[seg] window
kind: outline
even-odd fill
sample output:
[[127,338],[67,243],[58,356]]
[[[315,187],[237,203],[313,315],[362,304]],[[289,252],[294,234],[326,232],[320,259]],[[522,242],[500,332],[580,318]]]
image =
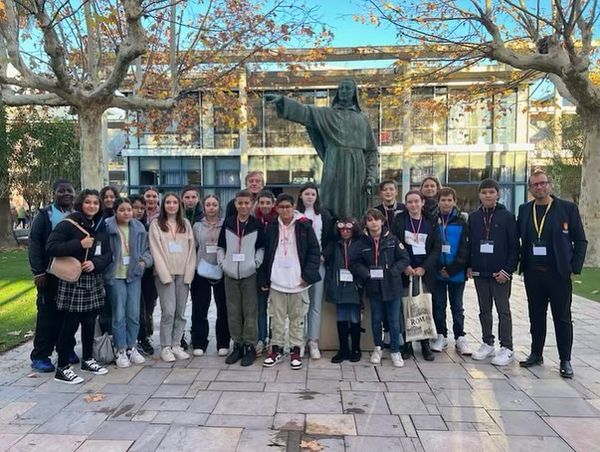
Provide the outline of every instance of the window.
[[465,154],[451,153],[448,158],[448,183],[459,182],[470,182],[469,165],[469,155]]
[[502,94],[495,95],[494,112],[494,143],[514,143],[516,140],[516,106],[517,97],[515,90]]
[[413,89],[411,96],[411,125],[414,144],[447,144],[447,87],[423,87]]
[[140,174],[139,181],[140,185],[145,186],[153,185],[158,185],[159,181],[158,177],[159,173],[160,163],[158,158],[141,158],[139,165]]
[[203,197],[209,193],[216,194],[221,200],[221,205],[224,206],[234,197],[240,186],[240,162],[238,158],[224,157],[205,157],[203,160],[204,181],[203,179]]
[[169,185],[180,186],[184,185],[181,170],[181,158],[161,158],[161,171],[160,184],[164,186],[165,185]]
[[473,98],[467,90],[463,89],[451,89],[449,95],[448,140],[450,144],[491,144],[491,127],[492,123],[491,118],[491,106],[485,99],[477,98]]
[[386,89],[382,91],[381,100],[381,118],[380,145],[392,145],[401,144],[403,138],[402,134],[403,130],[402,124],[403,118],[403,93],[399,91],[397,92],[390,89]]

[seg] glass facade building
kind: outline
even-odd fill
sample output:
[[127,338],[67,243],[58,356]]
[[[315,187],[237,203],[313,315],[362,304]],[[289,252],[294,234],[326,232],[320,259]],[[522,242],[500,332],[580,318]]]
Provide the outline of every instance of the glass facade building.
[[[453,186],[458,191],[459,205],[467,211],[477,207],[477,186],[482,179],[489,177],[497,179],[502,187],[501,200],[513,211],[526,200],[527,152],[533,147],[527,143],[527,115],[525,110],[529,86],[523,85],[486,97],[472,97],[468,84],[481,81],[482,74],[475,74],[472,82],[465,80],[432,86],[418,86],[411,89],[409,102],[400,102],[398,94],[388,86],[361,85],[361,78],[356,75],[360,88],[361,108],[369,117],[380,152],[380,180],[393,178],[406,190],[418,186],[425,175],[436,175],[443,185]],[[174,132],[158,137],[148,133],[130,134],[123,155],[127,157],[128,191],[134,193],[149,185],[157,186],[161,192],[178,191],[183,185],[194,184],[201,188],[202,194],[215,193],[226,203],[243,184],[243,178],[247,171],[260,169],[265,175],[266,185],[276,193],[285,191],[295,195],[299,186],[309,181],[319,184],[322,164],[311,144],[304,126],[278,118],[274,107],[265,103],[263,94],[271,92],[283,93],[304,103],[319,106],[330,106],[339,79],[352,73],[337,70],[335,76],[328,82],[319,77],[319,86],[311,86],[311,77],[306,78],[302,86],[252,86],[251,82],[230,93],[235,99],[243,90],[248,121],[242,126],[236,124],[224,107],[216,106],[210,93],[199,93],[197,122],[184,140]],[[410,124],[408,131],[403,125]]]

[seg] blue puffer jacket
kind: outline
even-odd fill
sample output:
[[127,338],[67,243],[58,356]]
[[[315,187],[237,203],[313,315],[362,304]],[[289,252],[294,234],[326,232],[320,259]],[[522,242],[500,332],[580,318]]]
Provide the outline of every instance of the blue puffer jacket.
[[[437,280],[448,280],[454,282],[464,282],[469,257],[468,238],[468,228],[466,219],[463,215],[457,208],[453,208],[449,216],[445,231],[444,230],[441,212],[438,221],[438,227],[440,235],[442,239],[442,251],[438,260]],[[450,245],[450,253],[443,253],[444,245]],[[439,274],[441,270],[445,270],[449,275],[448,279]]]
[[[146,268],[152,267],[153,261],[149,248],[148,233],[143,224],[136,219],[132,219],[129,224],[129,250],[130,262],[127,273],[127,282],[130,283],[142,277]],[[106,229],[109,236],[110,244],[113,255],[112,263],[108,266],[103,276],[106,284],[112,285],[115,275],[117,267],[117,263],[121,260],[122,253],[121,248],[121,239],[117,223],[116,216],[105,219]],[[139,263],[143,261],[145,265],[144,267]]]

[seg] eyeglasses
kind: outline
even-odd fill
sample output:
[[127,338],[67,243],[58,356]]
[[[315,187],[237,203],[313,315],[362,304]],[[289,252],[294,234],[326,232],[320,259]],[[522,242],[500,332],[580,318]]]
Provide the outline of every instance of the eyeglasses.
[[354,224],[350,222],[346,223],[340,222],[339,221],[336,225],[338,229],[352,229],[354,226]]
[[549,185],[549,181],[540,181],[542,182],[529,183],[530,187],[544,187],[548,185]]

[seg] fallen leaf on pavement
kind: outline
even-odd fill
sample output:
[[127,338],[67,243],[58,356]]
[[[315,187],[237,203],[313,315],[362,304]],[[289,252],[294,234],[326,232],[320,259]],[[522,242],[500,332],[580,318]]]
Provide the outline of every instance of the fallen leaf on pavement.
[[98,393],[96,394],[91,394],[85,397],[84,399],[87,403],[96,402],[100,402],[102,401],[107,397],[103,394]]
[[29,378],[38,378],[38,375],[34,372],[31,373],[26,376]]
[[308,449],[308,450],[317,452],[323,450],[324,446],[320,445],[318,441],[317,440],[313,440],[307,441],[303,440],[300,444],[300,448],[303,449]]

